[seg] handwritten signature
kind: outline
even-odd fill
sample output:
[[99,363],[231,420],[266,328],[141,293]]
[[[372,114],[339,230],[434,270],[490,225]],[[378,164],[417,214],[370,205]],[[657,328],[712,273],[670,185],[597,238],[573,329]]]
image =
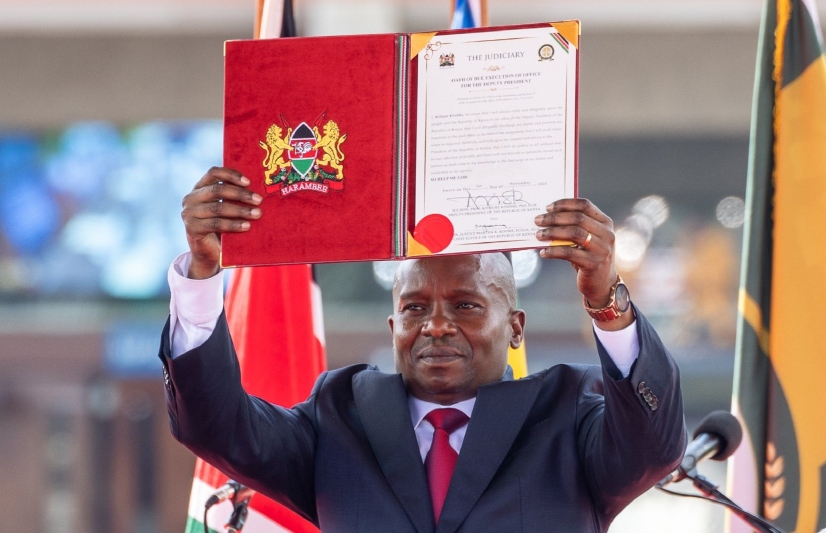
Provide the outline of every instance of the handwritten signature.
[[523,199],[523,193],[515,189],[506,190],[499,194],[489,195],[473,195],[469,190],[465,196],[447,198],[447,200],[457,202],[463,202],[467,208],[486,208],[501,206],[527,206],[531,204]]
[[474,226],[478,229],[480,229],[489,230],[493,228],[506,228],[507,226],[503,224],[491,225],[480,225],[478,224]]

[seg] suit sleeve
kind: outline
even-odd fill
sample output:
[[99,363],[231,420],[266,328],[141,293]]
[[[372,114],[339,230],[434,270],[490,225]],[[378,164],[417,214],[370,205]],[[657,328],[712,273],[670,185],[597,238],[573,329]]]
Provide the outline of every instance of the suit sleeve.
[[212,334],[204,344],[172,359],[170,355],[169,321],[163,331],[159,356],[163,364],[166,400],[171,432],[175,438],[194,453],[232,478],[281,503],[313,522],[317,522],[314,493],[314,460],[316,441],[315,397],[327,374],[319,377],[308,400],[290,409],[279,407],[246,393],[241,384],[240,368],[223,313]]
[[577,415],[579,447],[586,469],[590,488],[594,498],[609,515],[613,516],[639,495],[650,488],[678,465],[685,450],[686,436],[678,367],[646,318],[635,308],[638,338],[640,343],[639,357],[628,376],[624,378],[599,342],[597,342],[602,369],[594,368],[587,373],[580,385]]

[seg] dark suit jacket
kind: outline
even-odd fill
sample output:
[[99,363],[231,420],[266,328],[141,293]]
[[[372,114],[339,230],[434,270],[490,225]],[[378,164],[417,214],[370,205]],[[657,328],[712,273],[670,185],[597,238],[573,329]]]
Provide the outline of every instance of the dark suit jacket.
[[241,388],[239,367],[223,316],[206,344],[173,360],[169,358],[168,324],[163,333],[161,352],[172,435],[196,454],[239,481],[293,509],[328,532],[577,532],[604,532],[621,509],[678,465],[685,447],[685,432],[677,368],[648,322],[639,312],[637,321],[641,353],[629,377],[623,379],[602,346],[598,347],[603,366],[559,365],[516,381],[506,379],[480,388],[438,527],[434,523],[426,477],[410,418],[406,393],[400,375],[386,374],[369,365],[357,365],[321,374],[308,400],[290,409],[281,408],[247,395]]

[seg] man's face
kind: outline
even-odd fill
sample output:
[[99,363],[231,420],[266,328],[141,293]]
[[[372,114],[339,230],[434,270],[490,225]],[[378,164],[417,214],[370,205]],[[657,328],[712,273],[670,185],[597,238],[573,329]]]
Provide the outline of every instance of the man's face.
[[394,314],[388,319],[393,336],[396,368],[402,375],[409,393],[420,399],[446,405],[474,397],[479,386],[501,380],[506,368],[508,346],[518,347],[521,342],[525,312],[513,309],[514,296],[505,281],[508,267],[496,262],[505,259],[488,256],[453,256],[406,261],[401,264],[393,294]]

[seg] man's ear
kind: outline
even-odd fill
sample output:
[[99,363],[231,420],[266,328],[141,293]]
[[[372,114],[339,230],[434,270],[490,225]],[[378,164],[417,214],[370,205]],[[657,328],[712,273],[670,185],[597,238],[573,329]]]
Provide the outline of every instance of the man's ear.
[[393,315],[390,315],[388,318],[388,322],[391,334],[392,336],[394,329],[394,322]]
[[511,312],[510,323],[512,332],[510,341],[510,345],[513,349],[517,349],[522,343],[523,339],[526,316],[525,312],[520,309]]

